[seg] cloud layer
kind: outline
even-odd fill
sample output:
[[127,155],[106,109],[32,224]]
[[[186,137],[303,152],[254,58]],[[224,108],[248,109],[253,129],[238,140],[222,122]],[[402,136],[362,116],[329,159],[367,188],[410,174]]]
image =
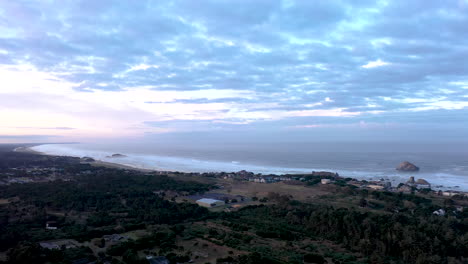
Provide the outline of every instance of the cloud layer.
[[[0,92],[0,135],[21,135],[52,134],[72,138],[143,136],[155,133],[203,131],[300,130],[305,134],[323,128],[341,131],[354,127],[364,130],[376,130],[382,127],[401,132],[416,127],[457,127],[460,139],[468,130],[459,123],[468,121],[468,0],[434,1],[271,1],[267,0],[249,1],[107,1],[19,1],[0,2],[0,74],[2,81]],[[320,139],[320,134],[314,134],[314,139]]]

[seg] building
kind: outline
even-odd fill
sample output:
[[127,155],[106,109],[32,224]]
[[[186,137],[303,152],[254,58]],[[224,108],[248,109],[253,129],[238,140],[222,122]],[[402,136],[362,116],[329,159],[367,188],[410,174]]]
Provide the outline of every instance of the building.
[[446,213],[444,209],[440,209],[435,211],[432,213],[435,215],[441,216],[445,216]]
[[221,206],[225,204],[225,202],[220,200],[211,199],[207,198],[203,198],[196,201],[196,202],[199,206],[206,207],[208,208]]
[[54,243],[50,242],[40,242],[39,245],[43,248],[51,250],[56,249],[56,250],[60,249],[60,246]]
[[48,221],[46,224],[46,229],[49,230],[54,230],[58,229],[57,224],[55,221]]
[[383,190],[384,188],[385,187],[381,185],[371,184],[367,186],[369,188],[375,190]]
[[327,184],[331,183],[331,180],[329,179],[321,179],[321,184]]

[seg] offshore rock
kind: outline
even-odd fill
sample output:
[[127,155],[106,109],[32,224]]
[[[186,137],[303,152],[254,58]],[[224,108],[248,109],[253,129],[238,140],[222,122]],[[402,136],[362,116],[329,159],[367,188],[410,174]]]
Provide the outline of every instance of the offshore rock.
[[403,162],[397,166],[396,170],[401,171],[408,172],[412,172],[419,171],[419,167],[418,167],[411,163],[407,161]]
[[112,158],[120,158],[127,157],[125,155],[121,154],[112,154],[111,156],[107,156],[107,157]]

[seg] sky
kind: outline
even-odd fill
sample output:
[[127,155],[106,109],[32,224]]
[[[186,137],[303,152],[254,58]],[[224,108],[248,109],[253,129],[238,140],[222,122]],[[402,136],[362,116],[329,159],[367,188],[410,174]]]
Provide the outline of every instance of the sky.
[[241,140],[352,141],[467,141],[468,131],[468,0],[354,1],[315,0],[311,1],[234,0],[126,1],[42,0],[38,1],[0,0],[0,142],[58,142],[130,139],[153,140]]

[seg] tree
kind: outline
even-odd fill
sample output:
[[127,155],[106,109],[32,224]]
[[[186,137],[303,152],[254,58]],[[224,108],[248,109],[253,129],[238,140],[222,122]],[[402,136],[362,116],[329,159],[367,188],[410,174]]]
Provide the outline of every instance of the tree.
[[316,254],[310,253],[305,255],[304,256],[304,262],[309,263],[314,263],[321,264],[326,262],[323,256]]

